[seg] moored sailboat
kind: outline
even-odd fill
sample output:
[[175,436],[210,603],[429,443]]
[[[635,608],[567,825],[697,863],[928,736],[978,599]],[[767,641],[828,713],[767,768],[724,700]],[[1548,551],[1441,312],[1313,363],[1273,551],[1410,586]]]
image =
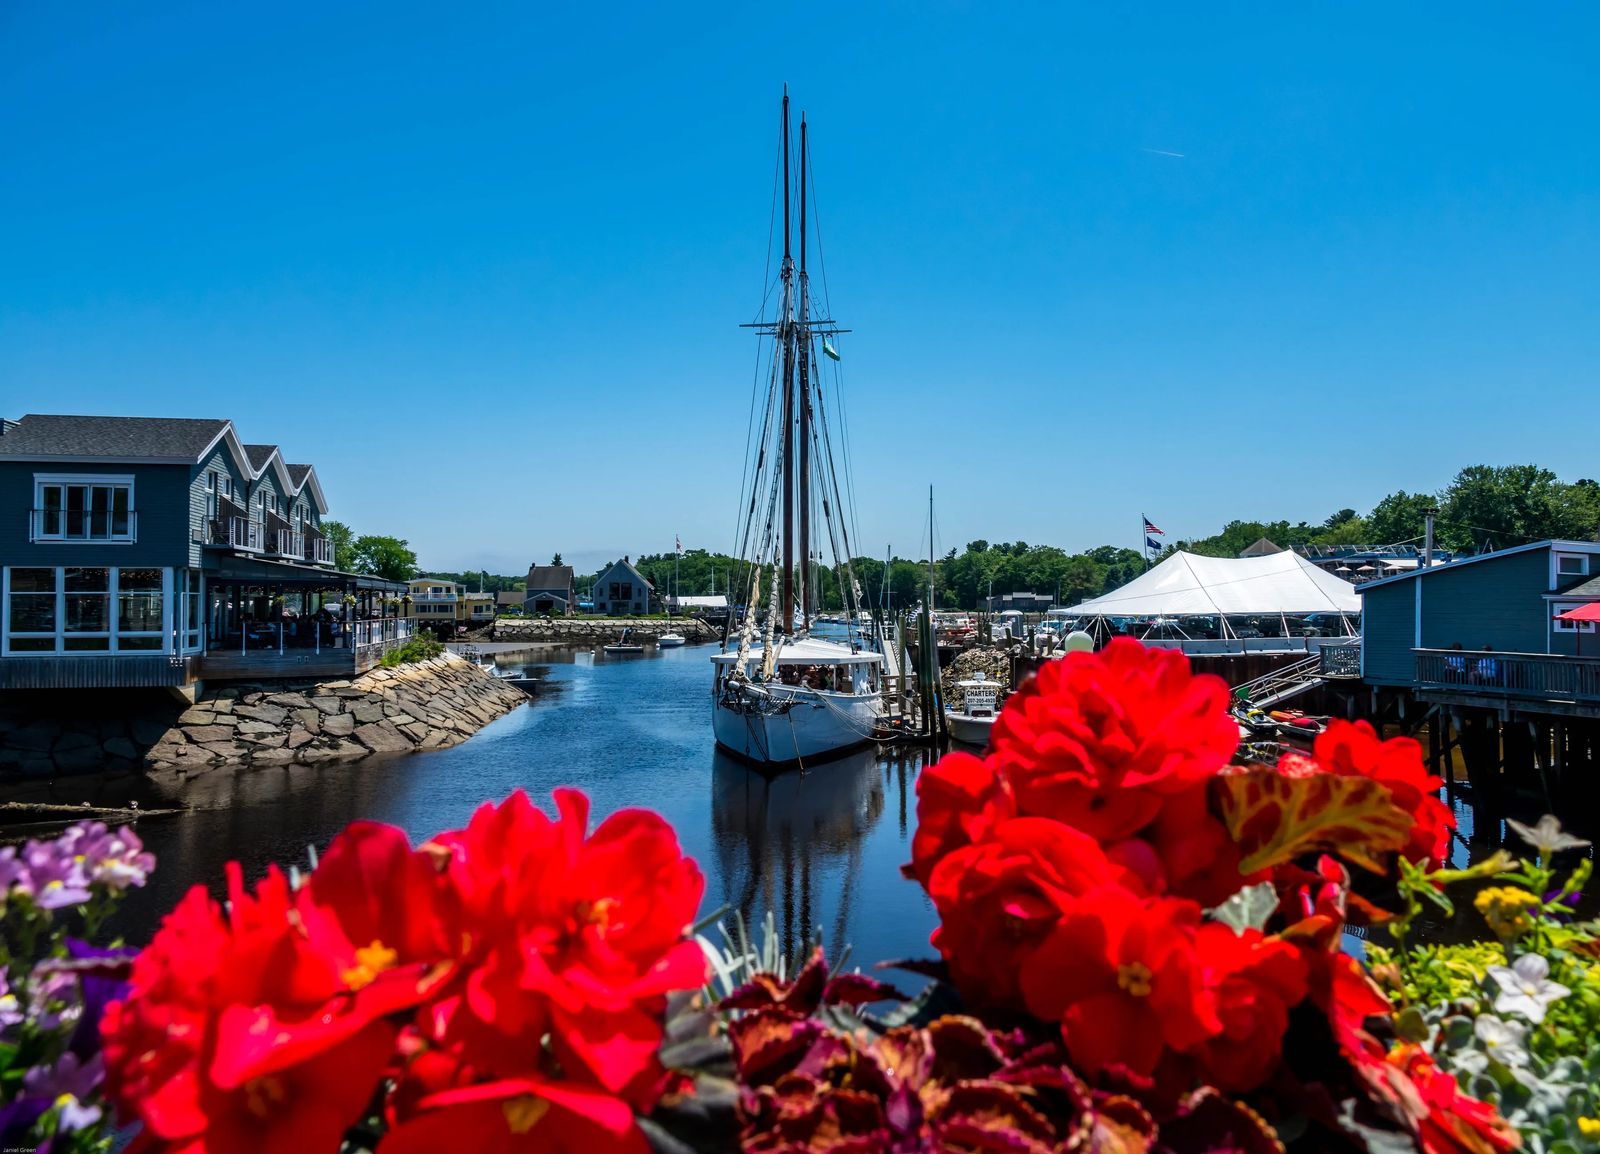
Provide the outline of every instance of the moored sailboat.
[[[817,352],[837,363],[836,337],[842,332],[830,319],[812,316],[807,254],[808,131],[803,114],[800,122],[798,265],[791,249],[789,98],[786,91],[783,100],[783,230],[782,295],[778,317],[750,325],[772,342],[766,399],[747,490],[741,497],[741,554],[749,564],[747,594],[736,627],[713,658],[713,725],[718,746],[762,766],[781,767],[843,752],[875,739],[885,713],[884,657],[849,631],[843,643],[810,636],[809,625],[817,619],[822,572],[812,549],[825,539],[834,556],[833,574],[847,620],[862,612],[860,590],[850,561],[847,504],[833,460],[833,442],[824,410]],[[766,575],[770,590],[764,628],[758,615]],[[822,513],[821,531],[813,542],[812,512]]]

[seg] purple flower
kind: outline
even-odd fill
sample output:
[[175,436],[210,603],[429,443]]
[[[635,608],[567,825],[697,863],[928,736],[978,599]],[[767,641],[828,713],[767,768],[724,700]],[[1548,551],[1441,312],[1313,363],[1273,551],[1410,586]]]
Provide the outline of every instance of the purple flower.
[[19,1000],[10,988],[4,967],[0,967],[0,1034],[25,1019],[25,1015],[22,1011]]
[[103,1060],[99,1054],[83,1063],[77,1055],[68,1051],[52,1066],[35,1067],[23,1077],[23,1095],[45,1101],[49,1107],[60,1107],[59,1129],[63,1132],[85,1128],[101,1119],[101,1111],[98,1106],[82,1104],[96,1094],[104,1078]]
[[143,849],[142,841],[129,826],[110,831],[101,822],[90,822],[73,825],[61,836],[62,853],[71,855],[85,873],[90,882],[103,884],[113,890],[122,890],[134,886],[143,886],[155,864],[155,857]]
[[69,937],[66,944],[70,961],[66,963],[77,976],[82,1010],[69,1045],[70,1050],[86,1061],[99,1053],[101,1048],[100,1023],[105,1006],[112,1001],[125,998],[129,990],[129,974],[138,950],[132,948],[102,949]]
[[49,842],[29,841],[21,856],[28,874],[18,882],[18,888],[29,895],[40,909],[53,910],[81,904],[89,899],[88,879],[81,864],[64,844],[65,837]]
[[17,847],[10,845],[0,847],[0,908],[4,907],[6,894],[14,884],[20,883],[26,887],[30,884],[25,864],[18,857]]

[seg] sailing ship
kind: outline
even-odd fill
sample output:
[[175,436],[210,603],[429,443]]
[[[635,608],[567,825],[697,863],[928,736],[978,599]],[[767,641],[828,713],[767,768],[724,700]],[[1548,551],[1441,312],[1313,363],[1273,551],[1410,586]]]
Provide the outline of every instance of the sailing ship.
[[[838,479],[850,473],[836,468],[818,351],[837,366],[836,338],[843,332],[830,318],[812,315],[807,236],[808,131],[803,113],[800,120],[798,180],[798,263],[791,247],[790,99],[785,88],[782,106],[783,253],[779,315],[750,324],[770,347],[759,437],[752,444],[752,460],[740,506],[740,552],[747,564],[744,600],[719,653],[713,655],[713,727],[718,746],[760,766],[780,768],[844,752],[874,740],[886,713],[881,633],[876,648],[851,629],[843,643],[810,636],[822,583],[813,548],[825,542],[833,554],[832,570],[847,618],[861,614],[861,591],[851,563],[848,505]],[[759,608],[765,586],[768,602],[764,615]],[[813,526],[813,512],[821,513],[822,525]]]

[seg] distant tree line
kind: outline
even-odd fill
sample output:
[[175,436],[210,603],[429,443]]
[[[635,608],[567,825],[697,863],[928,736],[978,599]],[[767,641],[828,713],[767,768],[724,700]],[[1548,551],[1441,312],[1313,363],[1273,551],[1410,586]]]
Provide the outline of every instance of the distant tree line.
[[1264,536],[1282,547],[1420,544],[1424,535],[1426,510],[1436,508],[1435,539],[1440,547],[1461,552],[1504,548],[1550,538],[1592,540],[1600,531],[1600,484],[1589,478],[1564,483],[1551,470],[1533,465],[1490,466],[1476,465],[1462,469],[1447,487],[1436,493],[1394,492],[1384,497],[1365,516],[1350,508],[1341,509],[1321,523],[1233,521],[1212,537],[1176,541],[1162,556],[1176,549],[1212,556],[1234,557]]
[[[1502,548],[1548,538],[1589,539],[1600,537],[1600,483],[1588,478],[1564,483],[1551,470],[1532,465],[1466,467],[1439,493],[1391,492],[1365,514],[1344,507],[1319,523],[1233,520],[1212,536],[1174,541],[1161,556],[1180,550],[1211,556],[1234,557],[1263,537],[1283,547],[1421,544],[1426,510],[1436,508],[1436,541],[1441,548],[1462,551]],[[935,561],[936,602],[943,608],[977,609],[989,595],[1023,592],[1050,594],[1067,606],[1121,587],[1147,568],[1140,551],[1106,544],[1075,554],[1054,546],[977,539]],[[337,568],[404,581],[417,574],[416,558],[405,540],[381,536],[355,536],[338,521],[322,526],[334,543]],[[677,591],[685,597],[727,593],[732,604],[743,604],[749,592],[750,569],[742,559],[702,549],[689,549],[676,558]],[[852,566],[866,606],[882,605],[886,582],[890,605],[900,609],[922,601],[927,591],[928,567],[926,560],[856,557]],[[671,552],[641,555],[633,563],[663,599],[673,591],[674,556]],[[475,589],[496,592],[524,589],[526,576],[472,572],[430,574]],[[819,607],[830,612],[844,606],[832,563],[814,564]],[[574,577],[579,596],[588,595],[599,572]],[[764,604],[770,597],[770,569],[759,594]]]

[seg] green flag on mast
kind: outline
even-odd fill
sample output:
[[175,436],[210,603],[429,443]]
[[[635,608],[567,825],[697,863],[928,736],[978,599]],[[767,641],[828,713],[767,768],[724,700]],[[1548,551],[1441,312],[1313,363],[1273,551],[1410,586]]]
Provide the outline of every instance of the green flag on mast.
[[828,339],[824,337],[822,344],[823,351],[827,356],[836,361],[841,360],[840,355]]

